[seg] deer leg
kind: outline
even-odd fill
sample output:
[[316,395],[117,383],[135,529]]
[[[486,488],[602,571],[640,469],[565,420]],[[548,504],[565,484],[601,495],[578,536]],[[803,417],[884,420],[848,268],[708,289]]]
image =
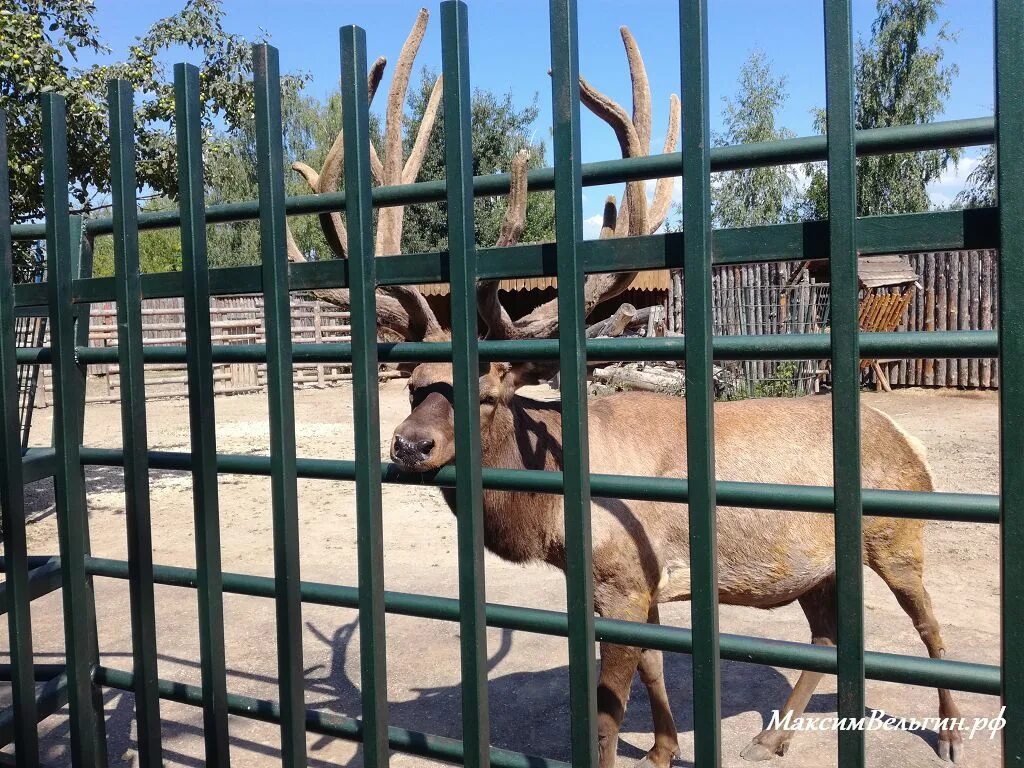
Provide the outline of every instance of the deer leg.
[[[887,549],[870,555],[869,564],[891,589],[900,605],[909,616],[924,643],[931,658],[942,658],[945,654],[945,646],[934,614],[930,597],[923,583],[923,561],[921,557],[906,557],[906,551],[891,553]],[[961,716],[950,691],[946,689],[938,689],[939,711],[942,726],[939,733],[938,754],[942,760],[958,764],[966,763],[963,737],[956,725]]]
[[[798,599],[810,625],[813,645],[836,645],[836,594],[834,577],[830,577]],[[742,751],[741,756],[749,761],[762,761],[785,755],[795,731],[785,729],[780,723],[778,727],[765,729]],[[804,670],[800,675],[785,703],[779,718],[783,721],[789,716],[796,719],[802,716],[812,694],[822,678],[823,673]]]
[[[597,690],[599,768],[613,768],[616,760],[618,734],[625,714],[631,682],[641,657],[641,648],[603,643],[600,648],[601,656],[599,682]],[[622,595],[600,607],[598,611],[602,617],[632,621],[645,621],[649,608],[649,598],[645,595],[641,600],[635,595]]]
[[[655,736],[655,743],[645,759],[638,764],[637,768],[668,768],[672,759],[678,752],[678,737],[671,710],[664,678],[662,651],[642,648],[638,666],[640,677],[646,688],[651,705]],[[658,604],[653,603],[648,614],[648,623],[655,624],[660,623]]]

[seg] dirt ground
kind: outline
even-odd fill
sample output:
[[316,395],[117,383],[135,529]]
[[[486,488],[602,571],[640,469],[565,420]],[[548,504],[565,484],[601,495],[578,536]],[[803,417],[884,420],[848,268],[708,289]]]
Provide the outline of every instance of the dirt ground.
[[[488,631],[492,741],[498,746],[569,760],[567,646],[562,639],[501,630]],[[951,658],[987,663],[998,662],[998,531],[992,526],[932,522],[927,530],[927,581]],[[997,400],[996,395],[905,391],[888,394],[865,393],[863,401],[888,413],[927,445],[939,490],[993,493],[997,490]],[[453,737],[461,734],[457,624],[388,616],[388,684],[391,724]],[[387,589],[450,596],[457,595],[455,521],[436,489],[390,485],[383,490]],[[352,483],[299,480],[302,579],[343,584],[356,584],[354,489]],[[359,715],[358,633],[354,611],[305,604],[303,611],[307,704],[333,712]],[[277,698],[273,600],[230,595],[224,595],[230,691],[259,697]],[[223,476],[220,482],[224,568],[234,572],[272,576],[269,478]],[[726,766],[748,765],[737,755],[787,697],[796,672],[726,661],[722,666],[722,736]],[[352,459],[351,390],[340,388],[295,393],[299,456]],[[195,567],[190,475],[164,471],[151,474],[155,562]],[[161,677],[199,684],[196,600],[192,589],[156,587]],[[565,581],[549,567],[518,567],[486,555],[487,599],[493,602],[563,610]],[[119,469],[93,468],[87,472],[94,555],[125,558],[124,497]],[[866,572],[866,642],[872,650],[924,655],[920,638],[881,580]],[[217,434],[221,452],[265,454],[268,438],[265,395],[247,395],[217,399]],[[131,668],[127,581],[96,579],[102,664]],[[808,626],[797,604],[769,612],[724,606],[721,611],[721,631],[807,642]],[[867,735],[868,765],[907,768],[938,765],[932,732],[872,732]],[[166,765],[203,766],[201,710],[162,701]],[[230,720],[233,765],[279,765],[277,727],[234,717]],[[921,718],[937,715],[935,690],[868,682],[867,705],[890,715]],[[692,765],[693,743],[689,657],[666,656],[669,691],[680,736],[681,765]],[[187,402],[169,399],[147,406],[152,449],[188,450]],[[619,765],[633,765],[652,744],[652,723],[644,689],[636,680],[619,747]],[[134,765],[132,696],[109,690],[106,697],[111,765]],[[40,663],[61,661],[63,644],[60,591],[33,603],[34,640]],[[57,543],[52,491],[46,482],[29,487],[31,552],[55,554]],[[769,763],[790,768],[813,768],[836,764],[835,733],[798,734],[787,756]],[[117,405],[89,406],[85,441],[89,446],[118,447],[121,441]],[[361,765],[358,744],[311,735],[308,739],[310,766]],[[67,765],[68,724],[62,711],[42,725],[45,765]],[[409,409],[402,382],[391,382],[381,390],[383,440]],[[980,735],[966,745],[970,765],[985,768],[999,763],[999,742]],[[834,678],[825,678],[808,708],[816,716],[833,715],[836,705]],[[964,716],[995,716],[999,703],[992,697],[958,694]],[[689,605],[673,603],[662,608],[663,623],[688,626]],[[38,412],[36,441],[47,441],[49,411]],[[395,754],[395,766],[421,765],[429,761]]]

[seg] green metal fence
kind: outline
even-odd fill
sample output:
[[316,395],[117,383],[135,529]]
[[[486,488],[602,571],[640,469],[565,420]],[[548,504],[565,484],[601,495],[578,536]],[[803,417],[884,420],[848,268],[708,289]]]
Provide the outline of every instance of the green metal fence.
[[[65,104],[58,94],[42,96],[46,223],[10,225],[4,121],[0,115],[0,409],[3,420],[0,466],[10,663],[0,670],[13,683],[13,711],[0,719],[0,740],[13,741],[18,766],[38,765],[37,721],[68,701],[73,763],[97,767],[107,763],[101,693],[108,687],[134,692],[141,765],[161,764],[160,701],[202,706],[207,763],[228,765],[228,714],[280,723],[282,763],[304,766],[307,731],[362,742],[367,766],[383,766],[392,749],[468,765],[533,766],[561,763],[490,747],[483,634],[487,625],[567,637],[569,642],[572,763],[580,767],[596,765],[594,642],[603,640],[693,655],[696,766],[720,764],[720,658],[838,674],[840,717],[861,716],[865,678],[1002,696],[1005,709],[1003,764],[1024,766],[1024,474],[1015,468],[1024,446],[1024,2],[996,0],[996,117],[919,126],[854,131],[850,0],[825,0],[828,136],[710,149],[706,0],[680,2],[683,138],[682,153],[580,165],[576,3],[550,0],[555,167],[530,172],[530,188],[555,191],[557,242],[474,251],[472,197],[508,193],[508,176],[471,177],[466,4],[452,0],[441,4],[448,181],[370,189],[365,34],[356,26],[341,29],[346,189],[341,193],[285,198],[277,51],[265,44],[254,49],[259,200],[204,207],[198,70],[182,64],[175,68],[180,204],[178,212],[136,213],[131,86],[110,84],[113,217],[87,221],[69,215]],[[1000,667],[864,651],[861,534],[862,514],[1000,524],[1002,536],[1002,655]],[[1000,496],[861,490],[859,466],[858,357],[986,357],[1002,360]],[[834,514],[839,606],[839,649],[718,633],[714,509],[719,504]],[[832,357],[834,488],[719,482],[714,477],[711,359],[795,359]],[[589,508],[591,495],[688,503],[691,516],[692,630],[593,618]],[[1000,331],[857,334],[857,254],[969,248],[1000,248]],[[686,360],[687,479],[589,475],[584,364],[588,359]],[[528,490],[565,496],[567,614],[484,603],[481,489]],[[481,469],[478,421],[478,361],[559,360],[562,369],[564,471]],[[799,336],[711,336],[710,265],[805,258],[831,253],[833,288],[831,333]],[[855,156],[996,143],[999,208],[856,219]],[[463,742],[389,726],[386,699],[385,617],[387,612],[461,623]],[[430,478],[412,477],[378,462],[378,362],[454,361],[458,460]],[[381,482],[454,486],[458,503],[459,599],[382,591]],[[712,232],[709,215],[711,171],[811,161],[828,162],[830,220]],[[686,338],[586,340],[582,285],[586,273],[682,267],[686,273]],[[301,660],[301,603],[359,608],[363,713],[358,719],[305,708]],[[296,478],[356,481],[359,587],[299,581]],[[352,362],[357,449],[355,462],[296,458],[292,391],[292,362]],[[582,186],[681,174],[685,183],[684,232],[623,240],[581,241]],[[271,476],[275,577],[265,578],[222,572],[220,554],[217,473]],[[275,599],[280,699],[259,700],[226,691],[222,600],[225,592]],[[561,336],[558,340],[478,341],[474,284],[480,278],[557,275]],[[270,456],[220,455],[215,442],[212,364],[229,360],[268,363]],[[451,281],[452,342],[377,344],[375,286]],[[148,470],[181,469],[193,472],[197,569],[152,563]],[[153,591],[156,583],[198,590],[202,685],[194,686],[157,678]],[[171,360],[188,364],[191,453],[151,452],[146,441],[143,366]],[[372,208],[445,199],[450,251],[375,259],[372,252]],[[124,466],[129,558],[120,562],[90,556],[83,466]],[[288,293],[319,287],[351,288],[353,339],[351,344],[291,344]],[[117,361],[122,373],[123,449],[105,450],[82,446],[85,365]],[[51,364],[55,391],[53,448],[22,457],[18,438],[17,363]],[[133,656],[131,671],[100,665],[92,581],[96,576],[129,580]],[[287,265],[285,216],[343,210],[348,217],[349,260]],[[268,308],[266,345],[211,346],[210,295],[262,291]],[[263,266],[208,270],[205,234],[207,223],[259,218]],[[22,482],[50,475],[55,480],[60,556],[27,556]],[[67,665],[35,664],[32,649],[30,601],[62,588]],[[184,296],[188,342],[184,347],[142,347],[140,300],[164,296]],[[184,257],[182,273],[139,276],[138,231],[179,226]],[[46,239],[47,283],[12,285],[10,243]],[[50,348],[14,349],[14,307],[46,307],[53,332]],[[117,300],[119,345],[90,350],[85,336],[90,303]],[[115,277],[91,278],[89,235],[114,234]],[[839,764],[864,765],[863,731],[839,735]]]

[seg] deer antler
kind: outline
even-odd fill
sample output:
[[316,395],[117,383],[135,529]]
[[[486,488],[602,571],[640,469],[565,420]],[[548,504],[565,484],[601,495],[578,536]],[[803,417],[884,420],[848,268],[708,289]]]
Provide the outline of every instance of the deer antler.
[[[442,79],[438,77],[431,92],[412,151],[403,168],[402,145],[402,125],[405,99],[413,64],[426,30],[429,14],[425,9],[421,9],[400,54],[387,100],[383,161],[371,142],[369,150],[372,176],[378,185],[394,185],[414,182],[422,164],[440,105],[442,93]],[[443,335],[441,326],[422,293],[410,286],[393,286],[376,291],[378,323],[387,336],[409,340],[438,338]],[[344,162],[343,132],[339,132],[329,151],[319,174],[306,163],[296,162],[292,166],[306,181],[315,194],[337,190]],[[390,207],[379,211],[375,252],[377,256],[396,254],[400,251],[404,207]],[[347,258],[347,231],[339,212],[319,214],[319,222],[332,251],[340,258]],[[349,292],[343,289],[313,290],[313,296],[345,309],[349,308]],[[382,78],[387,59],[379,57],[368,71],[368,97],[371,104]],[[288,230],[288,258],[293,262],[307,261]]]
[[[651,101],[648,77],[638,45],[627,27],[621,27],[620,31],[626,52],[632,82],[633,110],[632,118],[621,105],[595,88],[583,76],[579,78],[581,100],[593,113],[611,126],[618,140],[623,157],[640,157],[650,154],[651,122]],[[670,206],[673,178],[658,180],[653,202],[648,206],[644,181],[627,182],[624,205],[617,210],[615,196],[606,199],[600,238],[654,234],[664,222]],[[557,298],[544,303],[522,318],[512,321],[500,305],[497,295],[497,281],[481,284],[478,303],[492,338],[551,338],[558,334]],[[635,280],[637,272],[588,275],[584,287],[584,314],[589,315],[597,305],[624,292]],[[679,132],[680,104],[678,97],[673,94],[670,99],[669,125],[663,152],[674,152]],[[516,170],[514,165],[509,211],[517,188]],[[525,169],[521,182],[525,199]]]
[[[414,182],[422,163],[440,104],[443,87],[442,78],[438,77],[434,83],[409,160],[403,163],[402,125],[404,118],[404,105],[413,64],[425,33],[429,14],[425,9],[421,9],[414,25],[402,48],[389,92],[387,107],[383,153],[382,185],[395,185]],[[404,211],[404,206],[382,208],[378,214],[375,248],[377,255],[389,255],[400,253]]]

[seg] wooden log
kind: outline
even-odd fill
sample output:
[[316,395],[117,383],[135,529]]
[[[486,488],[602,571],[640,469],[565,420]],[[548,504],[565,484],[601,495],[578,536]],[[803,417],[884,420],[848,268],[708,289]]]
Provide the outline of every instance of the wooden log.
[[[936,295],[936,304],[935,323],[937,332],[947,330],[947,303],[948,297],[946,276],[948,259],[948,253],[942,252],[936,254],[936,272],[935,277],[937,297]],[[946,387],[947,362],[945,358],[939,357],[936,362],[935,386]]]
[[[980,264],[981,254],[977,251],[971,251],[968,265],[969,304],[970,329],[978,330],[980,326]],[[979,358],[970,358],[968,365],[969,385],[973,388],[980,387]]]
[[[981,260],[980,295],[980,310],[979,327],[983,330],[992,330],[992,293],[993,271],[993,256],[991,251],[983,251]],[[980,385],[986,389],[992,387],[992,358],[985,358],[981,360],[980,371]]]
[[[613,337],[620,336],[629,324],[633,321],[637,314],[636,308],[628,303],[623,303],[612,316],[588,327],[586,332],[587,338],[595,338],[601,336],[608,336]],[[645,309],[649,312],[649,307]]]
[[594,380],[616,389],[638,390],[674,394],[683,394],[685,390],[685,372],[681,369],[647,365],[642,368],[635,364],[624,364],[595,369],[593,375]]
[[[970,330],[970,313],[969,300],[970,296],[969,273],[969,261],[970,253],[962,251],[959,255],[959,281],[958,304],[958,330]],[[969,359],[961,357],[958,361],[958,387],[963,388],[969,387]]]
[[[947,301],[946,310],[948,331],[958,329],[959,285],[959,260],[957,252],[949,252],[947,255],[948,259],[946,276],[947,284]],[[947,366],[946,386],[955,387],[958,382],[958,361],[954,358],[949,358]]]
[[[934,271],[935,253],[924,254],[920,262],[924,268],[923,280],[925,296],[925,313],[923,331],[930,332],[935,331],[935,276]],[[923,384],[927,386],[934,386],[935,362],[934,358],[927,358],[924,363],[924,379]]]

